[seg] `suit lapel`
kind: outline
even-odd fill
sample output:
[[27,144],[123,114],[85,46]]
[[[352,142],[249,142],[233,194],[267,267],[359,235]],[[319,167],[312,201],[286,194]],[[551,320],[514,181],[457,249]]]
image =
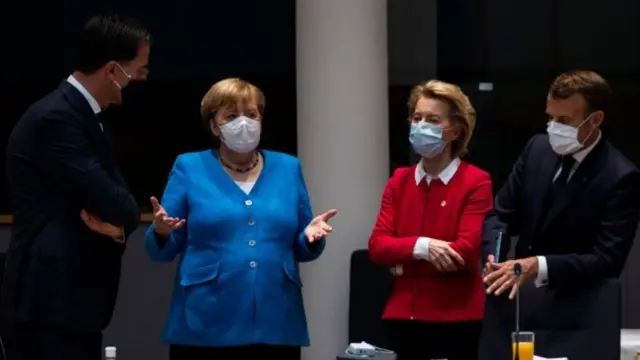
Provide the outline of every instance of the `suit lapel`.
[[116,161],[115,150],[113,146],[113,128],[109,122],[101,122],[103,127],[101,136],[103,143],[105,146],[106,153],[106,157],[115,165]]
[[538,229],[544,205],[545,198],[556,172],[559,167],[560,157],[549,149],[544,149],[549,151],[540,157],[540,164],[536,172],[537,174],[535,187],[533,191],[533,224],[535,224],[535,228]]
[[591,151],[584,160],[580,163],[567,184],[566,189],[553,203],[550,208],[549,212],[545,218],[544,223],[541,230],[544,231],[549,225],[571,201],[576,196],[583,193],[587,186],[599,172],[603,163],[606,153],[604,150],[605,146],[604,144],[605,140],[601,139],[599,143]]
[[65,81],[63,81],[59,88],[63,93],[72,108],[73,108],[84,123],[85,127],[88,131],[89,137],[93,144],[95,144],[101,154],[105,159],[109,159],[111,156],[111,152],[101,128],[99,120],[85,97],[72,85]]

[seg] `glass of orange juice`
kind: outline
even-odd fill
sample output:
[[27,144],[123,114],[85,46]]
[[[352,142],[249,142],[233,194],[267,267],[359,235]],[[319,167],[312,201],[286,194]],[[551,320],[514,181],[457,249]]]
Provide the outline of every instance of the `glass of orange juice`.
[[521,332],[523,331],[517,333],[513,332],[512,335],[512,349],[513,359],[517,359],[515,358],[516,352],[517,350],[519,355],[519,360],[533,360],[534,356],[534,347],[535,337],[533,332]]

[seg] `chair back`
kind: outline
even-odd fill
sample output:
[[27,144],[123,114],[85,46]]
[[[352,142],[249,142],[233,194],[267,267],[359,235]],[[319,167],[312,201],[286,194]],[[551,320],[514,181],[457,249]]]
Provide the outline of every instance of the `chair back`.
[[370,260],[368,250],[355,250],[351,257],[350,282],[349,307],[349,343],[363,341],[384,348],[388,345],[386,332],[381,317],[388,298],[392,291],[393,279],[388,268],[375,264]]

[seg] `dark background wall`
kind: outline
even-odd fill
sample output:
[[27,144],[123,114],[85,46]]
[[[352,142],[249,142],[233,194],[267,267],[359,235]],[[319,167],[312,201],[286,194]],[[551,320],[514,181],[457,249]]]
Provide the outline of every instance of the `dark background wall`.
[[[553,78],[563,71],[580,68],[596,70],[609,80],[615,95],[614,105],[607,117],[604,129],[605,137],[640,166],[640,143],[635,140],[640,134],[640,123],[636,121],[640,92],[637,87],[640,76],[640,24],[636,21],[640,10],[640,2],[629,0],[600,1],[594,0],[552,0],[530,1],[490,0],[444,0],[428,2],[418,1],[389,2],[390,126],[392,166],[402,166],[417,160],[407,143],[406,102],[411,86],[434,77],[459,84],[471,100],[479,115],[467,160],[492,173],[495,192],[501,187],[528,138],[545,130],[546,120],[544,112],[547,89]],[[640,329],[640,254],[639,233],[621,279],[623,284],[623,327]],[[491,83],[491,91],[480,90],[479,83]]]
[[[162,191],[169,167],[178,153],[204,148],[211,144],[197,113],[202,95],[214,81],[231,76],[241,76],[261,87],[268,97],[264,141],[265,147],[295,154],[296,144],[294,0],[186,3],[175,0],[158,5],[144,0],[133,1],[115,0],[103,3],[68,0],[63,3],[39,1],[13,4],[11,15],[0,24],[3,44],[11,52],[0,58],[5,74],[0,86],[5,96],[0,116],[0,144],[3,148],[10,129],[29,103],[53,88],[68,75],[72,35],[90,15],[107,10],[137,16],[150,27],[156,39],[151,61],[150,81],[127,96],[124,106],[109,111],[108,118],[115,119],[119,163],[141,203]],[[618,103],[609,118],[606,135],[635,162],[640,165],[636,104],[640,101],[637,86],[640,58],[640,25],[635,21],[640,5],[634,0],[566,0],[514,1],[504,0],[410,0],[388,1],[390,158],[392,167],[407,165],[416,160],[407,143],[406,102],[412,84],[436,77],[462,85],[480,114],[468,159],[491,173],[498,189],[528,137],[545,129],[544,102],[549,81],[558,73],[575,67],[596,69],[611,81]],[[115,317],[106,334],[106,342],[117,345],[123,357],[167,359],[159,338],[166,314],[174,273],[174,264],[154,264],[149,261],[141,248],[144,225],[130,239],[131,245],[125,255],[121,292]],[[624,274],[624,326],[640,328],[640,308],[633,306],[640,298],[640,247],[637,240]],[[4,176],[0,176],[0,214],[9,209]],[[9,226],[0,226],[0,251],[5,250],[9,237]],[[480,91],[478,82],[492,82],[493,91]],[[34,5],[42,11],[34,14]],[[0,165],[4,172],[3,156]]]
[[[162,6],[147,0],[128,1],[124,0],[96,1],[68,0],[51,2],[38,0],[12,4],[11,16],[3,21],[3,49],[11,49],[0,60],[5,70],[0,88],[3,94],[8,94],[0,112],[0,144],[4,149],[10,130],[29,104],[53,89],[70,74],[72,52],[75,35],[90,17],[101,12],[113,12],[138,18],[151,30],[154,40],[150,62],[149,81],[125,89],[123,106],[111,107],[101,115],[101,120],[113,122],[117,155],[122,172],[143,208],[149,209],[149,195],[161,195],[170,167],[178,154],[210,147],[211,141],[199,114],[199,106],[204,94],[214,82],[229,77],[240,77],[254,83],[266,93],[267,101],[263,141],[265,147],[294,154],[296,149],[295,28],[295,0],[262,1],[258,0],[187,2],[176,0],[163,1]],[[10,212],[5,175],[0,177],[0,215]],[[43,12],[33,12],[33,6],[42,7]],[[5,167],[3,156],[0,160],[3,175]]]

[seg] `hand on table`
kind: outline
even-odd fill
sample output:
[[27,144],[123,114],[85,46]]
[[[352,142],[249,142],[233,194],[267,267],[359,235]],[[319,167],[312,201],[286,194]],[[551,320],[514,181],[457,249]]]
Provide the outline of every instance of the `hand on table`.
[[181,228],[185,224],[186,220],[172,217],[169,217],[165,209],[161,206],[159,202],[153,195],[150,199],[153,208],[154,218],[154,231],[159,235],[164,237],[168,237],[172,231]]
[[337,213],[337,209],[333,209],[315,217],[307,226],[304,231],[305,236],[309,244],[313,243],[319,240],[323,237],[332,232],[332,227],[328,223],[329,220],[334,217]]
[[448,272],[457,270],[460,266],[464,266],[464,259],[456,251],[451,248],[450,243],[441,240],[431,239],[429,243],[429,260],[439,271]]
[[88,212],[83,208],[80,213],[80,217],[88,228],[94,232],[107,236],[114,238],[122,237],[123,233],[121,228],[106,222],[102,221],[99,217]]

